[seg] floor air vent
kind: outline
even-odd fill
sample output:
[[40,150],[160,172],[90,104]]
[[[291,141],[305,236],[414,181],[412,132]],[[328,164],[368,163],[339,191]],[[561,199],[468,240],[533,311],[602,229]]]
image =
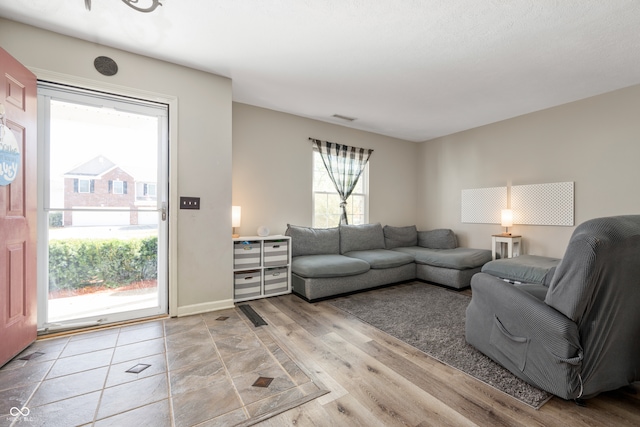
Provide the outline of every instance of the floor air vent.
[[267,325],[267,324],[261,316],[255,312],[251,306],[247,304],[243,304],[245,305],[240,305],[238,306],[239,308],[247,317],[254,325],[256,327],[260,326]]

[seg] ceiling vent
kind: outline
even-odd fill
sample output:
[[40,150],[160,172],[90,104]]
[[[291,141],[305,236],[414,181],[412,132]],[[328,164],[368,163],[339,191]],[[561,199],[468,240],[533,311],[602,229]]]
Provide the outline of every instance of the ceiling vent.
[[339,119],[346,121],[352,122],[357,119],[355,118],[354,118],[338,114],[335,114],[331,117]]

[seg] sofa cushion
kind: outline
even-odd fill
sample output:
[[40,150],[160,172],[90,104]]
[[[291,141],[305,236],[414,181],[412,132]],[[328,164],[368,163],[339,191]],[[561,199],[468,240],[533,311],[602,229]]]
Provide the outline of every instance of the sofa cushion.
[[334,254],[339,254],[340,246],[340,236],[338,227],[325,229],[288,225],[285,235],[291,236],[292,257],[307,255]]
[[392,249],[398,247],[416,246],[418,243],[418,234],[416,225],[400,227],[386,225],[383,227],[383,231],[385,242],[385,249]]
[[370,269],[370,265],[366,262],[360,259],[336,254],[328,254],[324,255],[316,255],[298,256],[292,258],[291,271],[299,276],[310,278],[324,278],[331,277],[350,276],[365,273]]
[[410,254],[414,257],[416,263],[439,267],[461,270],[480,267],[492,260],[492,255],[490,250],[466,248],[444,249],[433,249],[418,247],[408,247],[406,248],[395,248],[394,251],[398,251]]
[[367,262],[372,269],[381,269],[398,267],[407,264],[414,263],[414,257],[408,254],[391,250],[381,249],[373,249],[375,250],[361,251],[354,251],[345,253],[344,256],[360,259]]
[[459,247],[455,233],[449,229],[435,229],[428,231],[422,231],[418,232],[418,246],[433,249],[453,249]]
[[481,271],[497,277],[517,282],[549,285],[554,272],[561,259],[532,255],[522,255],[514,258],[499,259],[491,261],[484,265]]
[[339,225],[340,235],[340,253],[342,254],[353,251],[361,251],[375,249],[384,249],[385,247],[384,235],[381,224],[378,223],[374,224],[348,225]]

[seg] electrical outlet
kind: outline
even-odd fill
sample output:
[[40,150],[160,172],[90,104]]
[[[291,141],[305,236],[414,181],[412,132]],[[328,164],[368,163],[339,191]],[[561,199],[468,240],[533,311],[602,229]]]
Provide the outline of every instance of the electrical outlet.
[[180,209],[200,209],[200,198],[198,197],[180,197]]

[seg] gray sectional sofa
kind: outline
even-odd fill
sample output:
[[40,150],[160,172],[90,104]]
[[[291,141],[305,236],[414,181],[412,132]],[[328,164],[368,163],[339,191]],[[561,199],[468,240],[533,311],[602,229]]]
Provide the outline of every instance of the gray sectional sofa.
[[456,235],[450,229],[441,229],[419,232],[415,226],[399,227],[366,224],[362,225],[341,225],[335,228],[323,229],[289,225],[285,234],[291,237],[292,255],[292,291],[307,300],[312,301],[405,281],[418,279],[457,289],[468,288],[472,276],[481,270],[482,266],[492,259],[491,250],[462,248],[458,247]]

